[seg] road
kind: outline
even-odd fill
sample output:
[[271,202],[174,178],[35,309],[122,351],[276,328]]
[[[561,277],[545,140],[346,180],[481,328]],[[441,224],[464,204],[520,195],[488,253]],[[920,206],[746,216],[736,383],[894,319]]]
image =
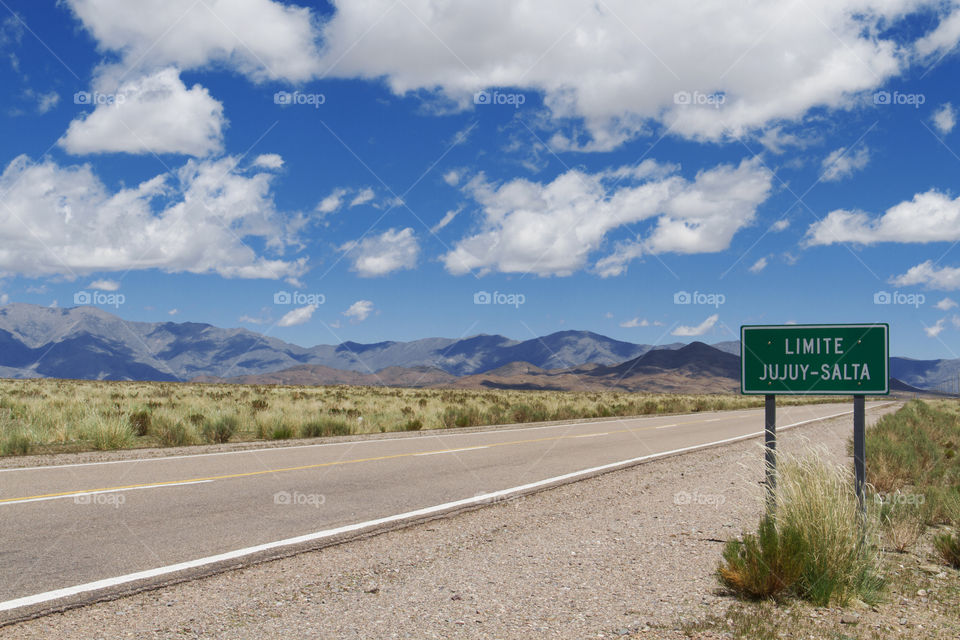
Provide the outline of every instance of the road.
[[[187,578],[260,559],[318,547],[357,535],[447,513],[651,459],[758,434],[763,429],[763,409],[460,432],[426,432],[418,437],[389,438],[161,458],[0,470],[0,623],[114,593]],[[850,412],[853,403],[778,408],[780,429]],[[868,403],[868,410],[882,403]]]

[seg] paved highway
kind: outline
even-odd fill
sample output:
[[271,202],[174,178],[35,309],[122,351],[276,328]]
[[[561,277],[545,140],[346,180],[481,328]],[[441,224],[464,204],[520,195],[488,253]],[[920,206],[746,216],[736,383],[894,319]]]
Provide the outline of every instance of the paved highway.
[[[556,483],[718,442],[747,437],[763,430],[763,413],[762,409],[462,432],[427,432],[417,436],[160,458],[2,470],[0,480],[0,622],[113,593],[196,575],[254,560],[317,547],[358,534],[469,507]],[[852,403],[778,408],[778,424],[784,427],[851,412]]]

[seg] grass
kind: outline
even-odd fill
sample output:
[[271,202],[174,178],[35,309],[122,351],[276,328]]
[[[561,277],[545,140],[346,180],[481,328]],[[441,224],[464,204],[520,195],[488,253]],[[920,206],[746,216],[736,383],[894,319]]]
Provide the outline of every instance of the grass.
[[[180,383],[37,380],[0,380],[0,455],[67,452],[129,447],[182,446],[193,444],[409,431],[554,420],[583,419],[762,407],[764,398],[729,394],[703,395],[497,390],[467,390],[332,386],[256,386]],[[833,398],[785,398],[777,401],[784,405],[837,400]]]
[[781,455],[778,460],[777,492],[773,508],[761,522],[757,532],[727,542],[717,574],[721,584],[736,594],[749,599],[797,597],[822,606],[832,603],[845,604],[854,598],[868,602],[875,601],[884,586],[878,568],[878,549],[871,543],[873,523],[868,519],[865,531],[861,529],[852,476],[848,469],[827,463],[816,454],[801,458]]

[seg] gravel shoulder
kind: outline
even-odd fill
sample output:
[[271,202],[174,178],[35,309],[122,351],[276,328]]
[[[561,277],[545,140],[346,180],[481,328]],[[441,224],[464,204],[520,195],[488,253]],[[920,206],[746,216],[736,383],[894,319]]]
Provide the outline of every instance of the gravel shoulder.
[[[540,638],[673,637],[685,622],[724,613],[733,601],[719,592],[713,574],[724,541],[754,527],[763,507],[762,441],[756,439],[648,463],[443,519],[296,556],[1,628],[0,638],[168,638],[199,637],[262,638]],[[780,450],[792,452],[819,445],[838,461],[846,460],[846,443],[853,429],[849,415],[781,433]],[[867,412],[868,425],[896,405]]]

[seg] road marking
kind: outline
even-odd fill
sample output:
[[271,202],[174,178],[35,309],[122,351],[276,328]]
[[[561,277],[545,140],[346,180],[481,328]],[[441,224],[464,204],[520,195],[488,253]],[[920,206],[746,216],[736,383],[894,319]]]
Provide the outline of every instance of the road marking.
[[[680,426],[677,422],[676,423],[666,425],[658,426],[657,425],[656,429],[664,429],[673,427]],[[684,423],[687,424],[692,424],[690,423]]]
[[574,436],[574,438],[589,438],[609,435],[609,432],[605,432],[601,433],[598,433],[586,434]]
[[484,445],[482,446],[470,447],[455,449],[443,450],[414,454],[416,456],[428,456],[442,454],[476,450],[481,449],[485,449],[489,448],[489,445]]
[[[0,611],[6,611],[130,583],[249,556],[274,549],[312,542],[387,524],[416,519],[452,509],[478,504],[529,491],[552,484],[640,463],[646,461],[753,438],[763,435],[763,430],[752,433],[707,443],[642,456],[585,469],[514,487],[403,513],[253,546],[179,563],[72,586],[0,602]],[[810,423],[850,414],[852,410],[782,426],[777,429],[784,430]]]
[[[75,490],[30,496],[0,499],[0,505],[35,501],[39,498],[48,498],[72,496],[92,492],[115,491],[136,488],[153,488],[174,485],[259,476],[278,473],[316,469],[328,467],[412,457],[434,453],[444,453],[450,450],[440,450],[432,452],[411,452],[347,460],[342,460],[283,468],[279,468],[195,478],[90,489]],[[486,448],[517,445],[566,439],[576,439],[579,435],[564,435],[502,442],[482,446]],[[777,428],[785,428],[819,420],[824,420],[852,413],[852,411],[841,412]],[[627,428],[607,433],[627,433],[655,429],[659,427],[646,427],[635,429]],[[697,423],[702,421],[687,421],[684,425]]]
[[164,483],[152,485],[135,486],[123,488],[98,490],[76,493],[65,495],[54,495],[43,497],[29,498],[6,502],[0,502],[0,507],[16,504],[54,500],[72,497],[76,498],[78,497],[146,489],[201,484],[213,482],[213,480],[200,480],[198,481],[189,481],[169,483]]
[[713,422],[724,419],[722,418],[717,418],[713,419],[709,419],[702,421],[705,422]]

